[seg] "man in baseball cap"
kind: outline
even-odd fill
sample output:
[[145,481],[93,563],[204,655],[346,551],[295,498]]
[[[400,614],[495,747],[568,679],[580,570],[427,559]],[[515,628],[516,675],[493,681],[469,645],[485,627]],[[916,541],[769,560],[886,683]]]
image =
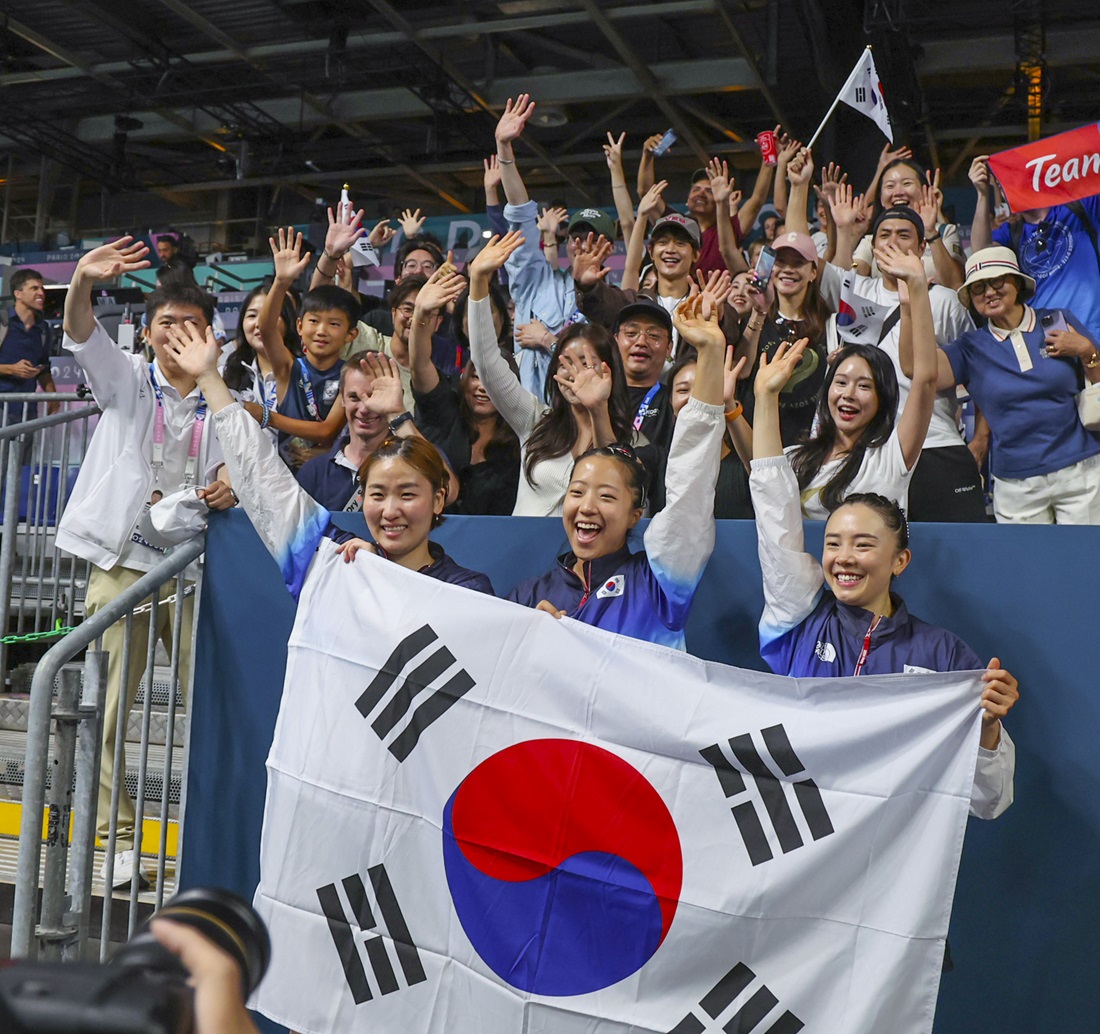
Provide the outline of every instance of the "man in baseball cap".
[[567,226],[567,237],[571,238],[576,237],[586,238],[589,232],[595,233],[597,237],[602,235],[610,241],[614,241],[616,237],[615,222],[603,211],[593,208],[587,208],[577,211],[570,219]]

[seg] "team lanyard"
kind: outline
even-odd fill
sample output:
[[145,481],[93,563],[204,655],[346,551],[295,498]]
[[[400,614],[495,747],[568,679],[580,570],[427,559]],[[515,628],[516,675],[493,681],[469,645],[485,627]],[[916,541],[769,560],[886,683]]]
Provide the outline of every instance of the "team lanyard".
[[649,390],[640,403],[633,424],[634,431],[639,431],[643,422],[648,406],[660,387],[660,383],[658,380]]
[[[156,400],[156,408],[153,437],[153,461],[154,483],[159,482],[160,472],[163,466],[165,435],[164,399],[163,392],[157,381],[153,363],[149,363],[149,373]],[[190,484],[195,478],[206,412],[206,404],[201,392],[193,424],[187,460],[184,473],[184,484]]]
[[320,419],[312,384],[309,375],[305,360],[299,357],[297,360],[298,367],[303,379],[303,389],[305,394],[307,411],[311,419],[316,420]]
[[881,615],[876,615],[873,620],[864,638],[862,649],[857,662],[853,675],[856,676],[860,675],[869,653],[871,645],[871,641],[872,635],[881,620]]

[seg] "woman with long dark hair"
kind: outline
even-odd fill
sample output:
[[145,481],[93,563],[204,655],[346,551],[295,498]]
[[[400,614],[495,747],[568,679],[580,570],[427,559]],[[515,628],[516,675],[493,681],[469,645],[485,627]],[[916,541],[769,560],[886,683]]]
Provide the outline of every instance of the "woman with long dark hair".
[[[434,273],[417,294],[409,341],[410,370],[421,431],[449,458],[459,479],[459,496],[449,512],[468,514],[511,514],[515,505],[519,474],[519,439],[493,405],[472,360],[466,361],[457,389],[441,376],[431,357],[431,328],[436,314],[455,301],[454,329],[464,356],[468,354],[466,282],[458,272],[444,267]],[[490,292],[498,343],[507,348],[506,361],[511,361],[511,324],[503,298]]]
[[797,367],[789,357],[800,359],[809,343],[803,339],[792,346],[780,345],[771,362],[763,355],[754,383],[753,460],[786,454],[798,481],[804,517],[824,520],[850,492],[875,492],[906,506],[909,481],[923,445],[935,397],[936,350],[927,280],[920,259],[888,244],[876,252],[879,263],[909,288],[902,298],[902,336],[911,336],[915,358],[911,390],[903,412],[897,415],[898,384],[891,359],[879,349],[864,345],[850,345],[840,349],[828,368],[817,409],[816,430],[800,444],[784,448],[779,419],[779,397]]
[[[278,332],[282,336],[290,355],[282,349],[269,350],[265,348],[259,328],[260,313],[270,285],[266,280],[249,292],[241,306],[234,348],[226,360],[222,375],[228,387],[244,402],[252,402],[274,410],[286,393],[295,357],[302,351],[296,327],[296,310],[289,293],[284,299],[278,323]],[[273,439],[277,433],[272,429]]]
[[469,328],[472,358],[490,399],[518,436],[521,446],[522,468],[514,514],[525,516],[560,515],[576,458],[590,449],[615,444],[630,444],[635,440],[620,353],[604,327],[591,324],[571,324],[560,333],[550,361],[545,402],[527,391],[500,352],[488,297],[489,278],[525,240],[519,232],[511,232],[503,238],[490,240],[470,264]]

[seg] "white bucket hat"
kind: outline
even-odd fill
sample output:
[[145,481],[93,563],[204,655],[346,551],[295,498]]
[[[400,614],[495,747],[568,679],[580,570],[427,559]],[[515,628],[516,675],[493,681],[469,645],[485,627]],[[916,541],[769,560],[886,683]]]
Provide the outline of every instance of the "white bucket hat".
[[957,290],[958,297],[964,306],[970,306],[970,294],[969,287],[976,282],[1011,275],[1018,277],[1025,285],[1020,294],[1020,300],[1024,301],[1034,293],[1036,286],[1035,280],[1021,271],[1016,254],[1010,249],[1003,246],[992,246],[975,252],[966,263],[964,284]]

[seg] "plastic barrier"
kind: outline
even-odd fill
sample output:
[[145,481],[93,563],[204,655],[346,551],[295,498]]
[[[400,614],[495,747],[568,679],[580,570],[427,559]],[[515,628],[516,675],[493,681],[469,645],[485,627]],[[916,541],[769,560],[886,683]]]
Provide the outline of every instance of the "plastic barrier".
[[[1091,648],[1097,641],[1100,581],[1090,561],[1100,554],[1100,529],[917,524],[912,530],[914,561],[897,585],[913,613],[958,632],[985,658],[995,654],[1020,678],[1022,698],[1009,723],[1018,751],[1015,805],[992,824],[970,820],[949,940],[956,969],[943,977],[935,1033],[1093,1031],[1100,1008],[1096,932],[1100,927],[1100,756],[1095,745],[1100,723],[1100,681]],[[181,886],[218,883],[250,896],[257,880],[266,759],[278,707],[294,604],[243,513],[232,511],[211,519],[199,633]],[[720,522],[716,551],[697,596],[687,634],[692,653],[746,667],[761,668],[755,631],[762,604],[754,525],[746,522]],[[565,540],[560,521],[552,519],[450,518],[435,537],[460,563],[488,572],[498,592],[546,569]],[[820,549],[822,526],[809,528],[810,548]],[[339,524],[362,531],[361,518],[340,515]]]

